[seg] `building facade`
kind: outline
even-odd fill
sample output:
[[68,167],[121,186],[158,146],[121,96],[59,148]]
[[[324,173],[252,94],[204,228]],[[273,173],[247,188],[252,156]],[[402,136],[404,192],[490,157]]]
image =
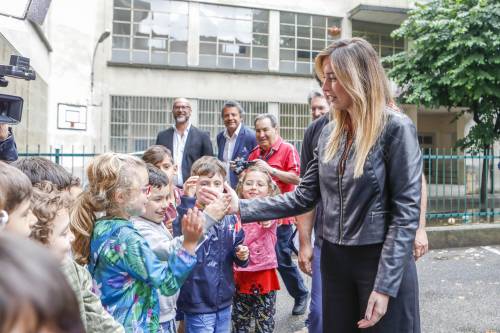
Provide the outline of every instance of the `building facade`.
[[[310,90],[319,88],[312,75],[314,59],[317,53],[338,37],[360,36],[366,38],[382,57],[404,50],[407,42],[391,38],[390,34],[404,19],[414,1],[391,0],[375,1],[289,1],[285,0],[265,1],[220,0],[216,1],[122,0],[106,0],[72,1],[52,0],[45,22],[39,25],[0,14],[2,62],[7,63],[7,53],[18,53],[32,58],[32,65],[39,75],[37,81],[26,83],[15,82],[16,86],[29,86],[19,93],[29,100],[22,123],[15,128],[18,144],[33,150],[39,143],[43,150],[59,147],[80,151],[84,145],[87,150],[127,152],[141,151],[153,143],[158,132],[172,124],[171,108],[174,97],[187,97],[193,105],[192,123],[211,133],[212,140],[223,127],[219,113],[224,100],[233,99],[241,102],[246,111],[245,123],[252,125],[256,114],[268,112],[278,115],[281,136],[299,146],[305,129],[311,120],[306,98]],[[425,110],[410,105],[402,107],[418,126],[422,145],[430,147],[450,146],[467,131],[467,118],[452,123],[454,115],[445,110]],[[335,26],[342,28],[341,36],[332,36],[328,30]],[[109,37],[102,35],[107,31],[111,32]]]

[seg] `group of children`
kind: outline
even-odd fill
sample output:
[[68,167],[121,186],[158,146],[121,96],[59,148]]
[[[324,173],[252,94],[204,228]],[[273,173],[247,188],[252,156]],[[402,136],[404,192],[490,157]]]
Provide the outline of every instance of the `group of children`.
[[[152,146],[139,158],[131,155],[108,153],[94,157],[87,169],[88,182],[84,188],[63,168],[46,159],[37,157],[22,159],[10,165],[0,162],[0,223],[3,233],[15,233],[43,244],[58,258],[62,270],[77,299],[81,322],[86,332],[250,332],[252,325],[255,332],[273,332],[276,295],[279,286],[275,249],[278,220],[241,224],[237,215],[228,215],[227,175],[225,165],[214,157],[204,156],[193,164],[190,177],[180,190],[173,183],[177,170],[169,150],[162,146]],[[243,198],[255,198],[277,194],[279,190],[265,169],[252,165],[240,178],[236,193]],[[219,195],[213,200],[202,194],[206,188]],[[0,327],[0,333],[12,331],[16,320],[11,320],[11,328]],[[0,290],[0,320],[2,315]],[[55,322],[53,327],[64,327]],[[65,326],[61,331],[72,331]]]

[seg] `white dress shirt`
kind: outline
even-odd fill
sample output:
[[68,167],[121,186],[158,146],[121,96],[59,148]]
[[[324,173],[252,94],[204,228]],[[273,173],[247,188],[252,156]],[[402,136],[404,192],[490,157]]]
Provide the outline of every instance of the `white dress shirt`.
[[190,122],[182,135],[179,131],[178,131],[174,125],[173,148],[173,159],[175,164],[177,164],[178,168],[176,184],[177,185],[182,187],[184,182],[182,171],[182,164],[185,146],[191,125]]
[[227,174],[227,179],[229,180],[230,179],[229,170],[230,172],[230,167],[229,163],[232,159],[233,154],[236,143],[237,138],[241,129],[242,124],[240,123],[239,125],[231,137],[230,137],[226,127],[223,133],[223,134],[226,140],[224,147],[223,157],[223,161],[225,162]]

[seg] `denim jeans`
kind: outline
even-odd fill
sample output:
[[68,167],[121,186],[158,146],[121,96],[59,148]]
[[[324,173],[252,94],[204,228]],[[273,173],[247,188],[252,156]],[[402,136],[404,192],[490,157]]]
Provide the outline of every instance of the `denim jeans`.
[[308,333],[323,333],[322,320],[322,297],[321,274],[320,262],[321,254],[321,247],[315,244],[313,251],[312,270],[313,272],[312,277],[311,294],[311,298],[309,308],[309,314],[307,320]]
[[185,313],[184,315],[185,327],[186,333],[230,333],[231,327],[231,306],[227,307],[214,313],[198,314],[193,314]]
[[162,331],[160,332],[165,333],[175,333],[177,332],[175,323],[175,319],[172,319],[172,320],[160,323],[160,324]]
[[278,270],[288,292],[294,299],[295,299],[307,296],[308,291],[303,281],[303,279],[297,267],[292,260],[292,251],[289,245],[289,240],[293,233],[292,225],[280,225],[277,229],[277,238],[276,251],[278,263]]

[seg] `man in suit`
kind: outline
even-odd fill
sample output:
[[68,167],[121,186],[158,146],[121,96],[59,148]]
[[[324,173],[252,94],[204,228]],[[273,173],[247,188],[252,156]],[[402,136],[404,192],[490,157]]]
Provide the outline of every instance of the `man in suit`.
[[234,171],[229,169],[230,161],[234,161],[237,157],[247,161],[249,153],[257,146],[257,143],[255,133],[253,130],[245,126],[242,122],[244,114],[244,111],[241,105],[235,101],[226,101],[222,108],[221,115],[226,128],[217,135],[218,159],[224,162],[228,167],[228,176],[231,186],[235,189],[238,182],[238,177]]
[[183,183],[189,178],[192,164],[201,157],[206,155],[213,156],[213,149],[208,132],[204,132],[192,125],[189,120],[191,115],[191,106],[189,102],[186,98],[177,98],[174,102],[172,112],[175,123],[173,127],[160,132],[157,137],[156,144],[166,146],[173,154],[173,159],[175,163],[180,171],[177,175],[176,185],[182,187]]

